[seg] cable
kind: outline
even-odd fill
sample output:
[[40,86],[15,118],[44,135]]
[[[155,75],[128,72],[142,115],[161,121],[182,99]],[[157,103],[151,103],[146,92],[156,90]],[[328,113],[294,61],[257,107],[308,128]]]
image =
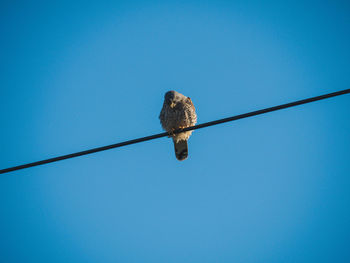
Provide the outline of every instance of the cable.
[[[288,108],[304,104],[321,100],[350,93],[350,89],[343,90],[318,96],[305,99],[275,106],[234,116],[205,123],[174,131],[174,135],[178,133],[207,127],[223,123],[237,120],[254,116],[264,114],[270,112]],[[95,148],[70,154],[60,156],[39,161],[16,166],[0,170],[0,174],[27,168],[41,165],[80,156],[98,152],[129,145],[151,140],[167,136],[170,135],[166,132],[153,135],[135,139],[105,146]]]

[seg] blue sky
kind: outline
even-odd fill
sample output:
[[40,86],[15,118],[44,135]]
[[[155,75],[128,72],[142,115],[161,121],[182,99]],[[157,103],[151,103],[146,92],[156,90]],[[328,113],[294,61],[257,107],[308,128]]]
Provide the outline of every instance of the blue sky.
[[[350,120],[350,96],[339,97],[294,108],[195,131],[189,141],[189,158],[181,163],[175,159],[171,139],[164,138],[117,149],[2,175],[0,179],[0,262],[296,262],[349,262],[350,224]],[[197,110],[199,123],[213,120],[350,87],[350,5],[345,1],[184,1],[122,1],[70,2],[9,1],[1,4],[0,13],[0,122],[0,169],[161,132],[158,117],[166,90],[176,90],[192,98]]]

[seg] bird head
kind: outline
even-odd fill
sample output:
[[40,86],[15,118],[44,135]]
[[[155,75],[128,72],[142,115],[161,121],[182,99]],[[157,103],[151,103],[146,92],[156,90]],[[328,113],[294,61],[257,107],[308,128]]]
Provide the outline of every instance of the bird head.
[[180,102],[183,96],[183,95],[175,91],[168,91],[165,95],[165,103],[171,107],[169,108],[174,108],[178,102]]

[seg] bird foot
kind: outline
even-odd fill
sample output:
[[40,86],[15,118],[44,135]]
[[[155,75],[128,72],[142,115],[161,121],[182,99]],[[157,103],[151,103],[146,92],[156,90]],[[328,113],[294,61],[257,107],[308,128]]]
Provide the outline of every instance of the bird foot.
[[169,133],[168,137],[171,138],[169,137],[174,137],[175,135],[174,131],[176,130],[174,129],[170,129],[172,130],[168,131],[168,135]]
[[174,131],[179,130],[186,128],[186,126],[179,126],[179,127],[175,129],[176,128],[174,128],[169,131],[168,132],[169,136],[167,137],[173,137],[177,134],[174,133]]

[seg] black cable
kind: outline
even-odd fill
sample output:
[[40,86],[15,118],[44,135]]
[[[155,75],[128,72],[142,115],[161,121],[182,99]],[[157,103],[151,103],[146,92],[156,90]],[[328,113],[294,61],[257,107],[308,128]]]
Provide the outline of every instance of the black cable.
[[[238,115],[205,123],[190,127],[174,131],[174,134],[180,133],[180,132],[193,130],[207,127],[227,122],[233,121],[266,113],[296,106],[329,98],[350,93],[350,89],[343,90],[318,96],[305,99],[280,105]],[[166,132],[153,135],[109,145],[95,148],[70,154],[65,155],[43,160],[39,161],[16,166],[0,170],[0,174],[45,164],[67,159],[89,154],[133,144],[164,137],[170,135]]]

